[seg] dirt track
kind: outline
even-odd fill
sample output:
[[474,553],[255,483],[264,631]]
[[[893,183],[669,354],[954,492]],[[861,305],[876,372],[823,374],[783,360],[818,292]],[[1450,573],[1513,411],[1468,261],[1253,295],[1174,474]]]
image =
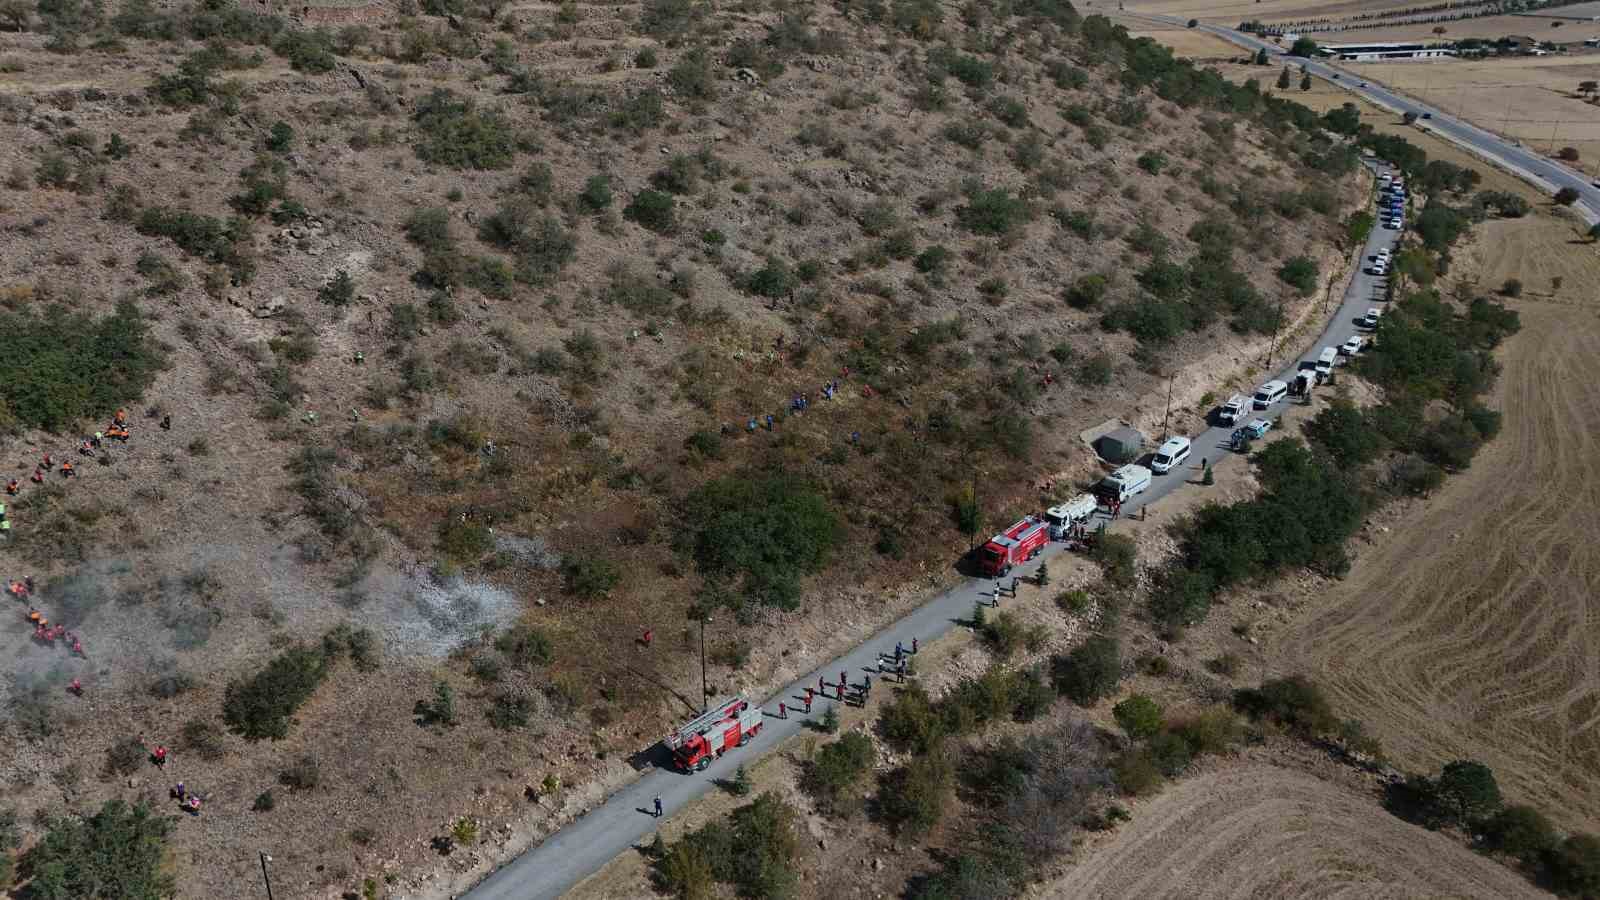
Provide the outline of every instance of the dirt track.
[[1475,853],[1448,837],[1412,826],[1387,814],[1367,795],[1299,771],[1261,762],[1245,762],[1181,780],[1135,813],[1134,820],[1072,867],[1064,878],[1039,892],[1039,896],[1086,898],[1139,897],[1231,898],[1236,897],[1472,897],[1495,898],[1545,896],[1512,870]]
[[[1477,240],[1458,255],[1459,271],[1480,273],[1484,292],[1515,276],[1528,286],[1517,307],[1525,327],[1500,355],[1505,369],[1490,405],[1504,411],[1504,429],[1468,472],[1455,477],[1429,501],[1406,512],[1374,546],[1364,548],[1347,580],[1334,584],[1272,642],[1274,669],[1309,673],[1333,692],[1341,713],[1364,719],[1402,767],[1429,770],[1450,759],[1472,756],[1491,765],[1511,798],[1533,803],[1570,828],[1600,829],[1600,637],[1593,626],[1600,615],[1600,556],[1594,536],[1600,527],[1600,481],[1593,477],[1600,426],[1600,399],[1592,389],[1600,366],[1600,320],[1592,286],[1600,280],[1600,256],[1593,247],[1573,244],[1570,226],[1536,216],[1522,223],[1492,222],[1477,230]],[[1552,296],[1550,278],[1564,275],[1564,289]]]

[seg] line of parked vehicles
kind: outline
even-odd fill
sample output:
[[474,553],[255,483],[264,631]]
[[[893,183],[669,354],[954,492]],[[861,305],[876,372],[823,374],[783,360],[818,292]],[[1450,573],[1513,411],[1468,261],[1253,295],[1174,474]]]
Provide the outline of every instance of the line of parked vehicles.
[[1404,213],[1407,194],[1402,176],[1385,173],[1378,177],[1379,193],[1377,202],[1379,215],[1385,229],[1398,231],[1404,227]]

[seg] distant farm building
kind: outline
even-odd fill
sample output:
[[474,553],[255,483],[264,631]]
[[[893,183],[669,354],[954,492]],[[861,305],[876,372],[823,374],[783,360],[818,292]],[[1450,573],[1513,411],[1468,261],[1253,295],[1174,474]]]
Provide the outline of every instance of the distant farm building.
[[1433,58],[1456,55],[1452,47],[1414,43],[1369,43],[1365,44],[1321,44],[1318,48],[1319,53],[1326,57],[1343,61],[1373,61]]

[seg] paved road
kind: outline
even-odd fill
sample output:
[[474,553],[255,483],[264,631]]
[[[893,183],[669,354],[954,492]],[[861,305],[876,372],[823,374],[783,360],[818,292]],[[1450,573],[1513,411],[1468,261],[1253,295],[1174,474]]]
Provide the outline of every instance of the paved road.
[[[1600,222],[1600,189],[1582,174],[1550,160],[1543,155],[1396,91],[1361,75],[1360,66],[1340,67],[1324,61],[1289,56],[1280,45],[1222,26],[1199,24],[1196,28],[1255,52],[1263,49],[1297,66],[1304,65],[1308,71],[1368,100],[1402,115],[1409,112],[1430,116],[1418,125],[1465,148],[1476,155],[1492,160],[1552,195],[1561,187],[1571,187],[1579,191],[1580,201],[1573,207],[1591,224]],[[1184,18],[1142,13],[1123,13],[1128,16],[1181,26],[1187,24]],[[1418,62],[1417,65],[1445,65],[1449,63]]]
[[[792,712],[786,720],[775,718],[779,701],[797,705],[807,685],[817,687],[819,675],[832,686],[844,671],[853,684],[874,671],[879,652],[892,654],[897,640],[910,649],[913,637],[926,645],[971,615],[974,603],[994,586],[991,580],[972,579],[918,608],[843,656],[811,672],[764,702],[770,712],[758,736],[745,748],[730,752],[701,773],[686,776],[667,769],[652,769],[600,805],[497,871],[467,893],[468,900],[540,900],[557,897],[650,834],[658,823],[647,813],[658,796],[668,817],[714,788],[713,780],[731,778],[739,764],[754,760],[802,730],[802,716]],[[1365,273],[1367,256],[1393,243],[1396,232],[1375,228],[1363,251],[1363,262],[1326,330],[1307,350],[1307,359],[1313,359],[1323,346],[1335,346],[1357,332],[1355,321],[1373,305],[1372,296],[1382,296],[1382,282]],[[1127,513],[1163,497],[1198,473],[1199,458],[1222,461],[1232,429],[1216,426],[1195,437],[1190,469],[1156,477],[1147,491],[1123,505]],[[1063,545],[1055,542],[1034,562],[1017,568],[1012,575],[1026,576],[1063,550]],[[1299,368],[1299,357],[1285,361],[1282,371],[1286,380]],[[834,700],[821,700],[813,705],[813,716],[819,718]],[[1269,410],[1252,413],[1277,419],[1285,405],[1281,402]]]

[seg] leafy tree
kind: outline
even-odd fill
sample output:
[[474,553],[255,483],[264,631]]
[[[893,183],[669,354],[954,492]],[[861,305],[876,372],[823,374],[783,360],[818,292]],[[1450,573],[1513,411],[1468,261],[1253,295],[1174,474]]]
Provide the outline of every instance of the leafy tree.
[[1581,195],[1575,188],[1569,187],[1563,187],[1555,193],[1553,200],[1557,205],[1566,206],[1571,206],[1579,199]]
[[1120,644],[1114,636],[1096,634],[1066,655],[1055,657],[1052,663],[1052,679],[1058,692],[1082,706],[1092,706],[1114,691],[1121,677]]
[[703,572],[709,576],[742,578],[745,592],[761,603],[792,609],[798,606],[800,578],[822,569],[840,535],[840,525],[824,496],[804,481],[790,475],[768,474],[717,479],[702,486],[686,498],[684,542]]
[[1323,117],[1323,122],[1328,129],[1342,135],[1355,135],[1359,129],[1360,123],[1360,116],[1359,109],[1353,104],[1347,103],[1337,108],[1326,112]]
[[1294,42],[1289,51],[1290,55],[1305,58],[1310,58],[1317,55],[1318,47],[1317,43],[1313,39],[1306,37],[1301,37]]
[[1464,826],[1478,822],[1498,812],[1502,804],[1501,797],[1495,777],[1488,766],[1472,760],[1457,760],[1446,764],[1435,783],[1437,802],[1451,821]]
[[1299,89],[1303,92],[1309,92],[1312,88],[1313,84],[1312,77],[1309,72],[1303,72],[1302,76],[1299,83]]
[[164,900],[176,893],[175,879],[163,864],[166,840],[172,828],[168,819],[141,803],[130,806],[120,799],[107,800],[97,813],[85,818],[64,817],[51,820],[43,841],[28,854],[33,876],[27,895],[44,900]]
[[1281,70],[1276,82],[1276,88],[1279,90],[1288,90],[1291,85],[1291,79],[1289,67],[1285,66]]
[[1528,865],[1535,865],[1560,843],[1560,835],[1544,815],[1530,805],[1507,805],[1485,821],[1481,826],[1484,843],[1491,850],[1508,854]]
[[1551,885],[1558,894],[1585,897],[1600,895],[1600,838],[1585,832],[1569,835],[1548,857],[1547,876]]
[[1113,710],[1113,715],[1118,724],[1129,737],[1136,740],[1148,738],[1160,731],[1163,723],[1162,711],[1159,705],[1148,696],[1136,694],[1116,704]]
[[1382,446],[1381,436],[1377,429],[1367,422],[1362,410],[1346,398],[1337,397],[1305,427],[1306,435],[1309,440],[1329,453],[1339,465],[1347,469],[1357,467],[1374,459]]

